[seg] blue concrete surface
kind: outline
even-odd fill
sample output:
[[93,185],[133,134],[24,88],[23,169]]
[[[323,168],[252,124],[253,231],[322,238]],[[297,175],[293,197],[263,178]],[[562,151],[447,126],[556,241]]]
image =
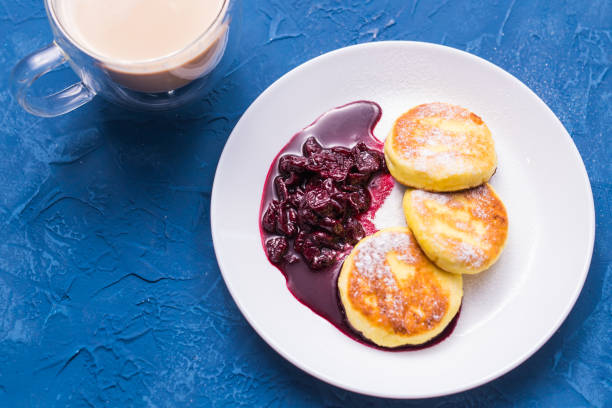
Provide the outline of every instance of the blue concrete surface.
[[[610,140],[612,128],[612,3],[608,0],[577,1],[319,0],[310,1],[244,0],[243,25],[237,33],[242,47],[229,55],[226,74],[202,101],[184,109],[155,117],[122,111],[99,100],[65,117],[44,120],[24,113],[8,92],[9,71],[18,59],[52,40],[40,0],[0,0],[0,337],[0,407],[214,407],[235,406],[278,407],[523,406],[527,407],[612,406],[612,144]],[[218,157],[233,126],[256,96],[286,71],[319,54],[350,44],[391,39],[417,40],[440,43],[472,52],[506,69],[532,88],[555,112],[571,134],[585,162],[593,188],[597,221],[596,243],[590,272],[580,299],[564,324],[545,346],[521,366],[496,381],[465,393],[427,401],[391,401],[357,395],[328,385],[305,374],[281,358],[256,335],[238,311],[220,277],[211,242],[209,212],[211,187]],[[50,89],[71,78],[66,69],[46,81]]]

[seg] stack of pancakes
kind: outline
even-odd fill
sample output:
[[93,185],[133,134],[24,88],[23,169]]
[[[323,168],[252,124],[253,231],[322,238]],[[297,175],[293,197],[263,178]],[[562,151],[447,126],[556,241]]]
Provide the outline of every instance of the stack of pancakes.
[[504,205],[488,182],[496,170],[497,160],[491,132],[480,117],[461,107],[443,103],[433,103],[416,106],[398,118],[385,142],[385,158],[392,177],[408,187],[402,200],[408,228],[388,228],[361,240],[344,262],[338,281],[339,294],[349,323],[366,338],[383,347],[423,344],[440,334],[458,312],[463,294],[462,275],[479,273],[489,268],[499,257],[506,241],[509,220]]

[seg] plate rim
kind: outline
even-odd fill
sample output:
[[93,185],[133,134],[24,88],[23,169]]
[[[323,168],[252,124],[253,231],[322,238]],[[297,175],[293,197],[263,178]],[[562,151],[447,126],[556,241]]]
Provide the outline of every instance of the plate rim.
[[[211,192],[210,211],[210,221],[213,246],[218,266],[226,286],[233,300],[244,317],[257,334],[276,352],[296,367],[314,377],[327,383],[359,394],[392,399],[415,399],[440,397],[455,394],[475,388],[494,380],[513,370],[535,354],[557,331],[566,319],[573,308],[584,286],[591,264],[595,238],[595,211],[592,189],[587,170],[579,151],[571,136],[561,121],[544,101],[529,87],[513,75],[495,64],[483,58],[465,51],[435,43],[416,41],[392,40],[361,43],[339,48],[310,59],[293,68],[277,79],[255,98],[241,116],[228,137],[218,161]],[[217,211],[218,173],[228,159],[228,147],[235,137],[235,130],[258,102],[293,76],[312,65],[324,60],[361,48],[389,46],[393,45],[428,48],[435,48],[463,58],[469,58],[503,75],[543,104],[547,113],[561,128],[573,154],[578,160],[581,175],[586,187],[588,212],[588,228],[589,238],[587,254],[580,272],[579,282],[559,317],[551,327],[550,331],[518,358],[488,375],[468,385],[463,385],[437,393],[420,394],[407,394],[365,391],[346,383],[338,381],[312,369],[290,355],[261,329],[236,295],[224,272],[223,262],[217,254],[219,240],[216,236],[214,215]]]

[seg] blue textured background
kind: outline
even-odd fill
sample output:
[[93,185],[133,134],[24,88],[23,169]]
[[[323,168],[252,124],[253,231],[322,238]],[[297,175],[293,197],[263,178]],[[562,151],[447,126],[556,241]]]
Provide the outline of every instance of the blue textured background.
[[[580,150],[591,179],[596,209],[597,233],[592,265],[583,292],[568,319],[547,344],[523,365],[488,385],[457,395],[425,402],[430,406],[612,406],[612,145],[609,134],[612,130],[612,3],[608,0],[578,1],[420,1],[244,0],[243,24],[238,33],[243,47],[227,56],[232,67],[205,100],[182,110],[154,117],[122,111],[99,100],[65,117],[44,120],[24,113],[8,93],[9,69],[22,57],[52,40],[41,0],[0,0],[0,287],[0,407],[129,406],[169,407],[182,406],[349,406],[353,407],[414,406],[424,401],[389,401],[357,395],[328,385],[305,374],[281,358],[257,336],[237,310],[220,277],[211,242],[209,212],[211,186],[218,157],[233,126],[256,96],[286,71],[321,53],[360,42],[394,39],[418,40],[445,44],[477,54],[509,71],[533,89],[561,119]],[[66,75],[46,81],[55,88]]]

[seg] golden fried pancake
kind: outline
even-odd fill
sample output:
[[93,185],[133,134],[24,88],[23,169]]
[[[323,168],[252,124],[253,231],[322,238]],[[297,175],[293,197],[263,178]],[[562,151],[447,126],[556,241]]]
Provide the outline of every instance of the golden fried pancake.
[[440,334],[451,321],[459,309],[463,293],[461,275],[452,274],[442,271],[429,261],[420,249],[410,230],[405,227],[395,227],[382,230],[361,240],[353,249],[344,262],[338,281],[340,297],[350,324],[365,337],[378,345],[385,347],[393,347],[422,344]]
[[398,118],[385,142],[384,151],[388,169],[395,179],[408,186],[433,191],[455,191],[477,186],[489,180],[496,168],[497,161],[491,132],[479,116],[459,106],[443,103],[431,103],[416,106]]
[[455,273],[475,274],[488,268],[497,260],[505,245],[508,228],[508,217],[503,203],[489,184],[485,184],[476,188],[453,193],[434,193],[421,190],[408,189],[404,195],[403,207],[407,222],[422,249],[431,261],[444,270]]

